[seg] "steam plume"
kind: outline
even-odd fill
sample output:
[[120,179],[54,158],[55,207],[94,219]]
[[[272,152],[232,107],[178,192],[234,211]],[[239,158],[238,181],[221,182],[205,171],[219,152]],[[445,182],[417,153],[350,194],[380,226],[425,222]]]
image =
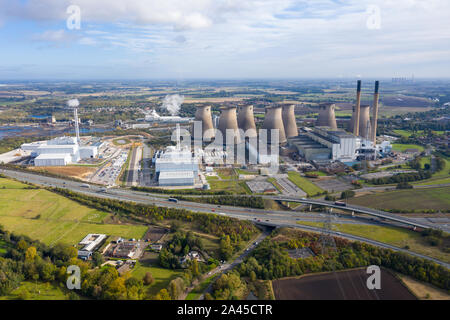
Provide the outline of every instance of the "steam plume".
[[184,101],[184,96],[181,96],[177,94],[173,95],[168,95],[164,98],[163,105],[162,107],[166,109],[172,116],[174,116],[178,114],[182,104]]
[[78,99],[74,98],[76,99],[72,99],[68,101],[67,100],[67,105],[68,107],[72,107],[72,108],[77,107],[79,106],[79,102]]

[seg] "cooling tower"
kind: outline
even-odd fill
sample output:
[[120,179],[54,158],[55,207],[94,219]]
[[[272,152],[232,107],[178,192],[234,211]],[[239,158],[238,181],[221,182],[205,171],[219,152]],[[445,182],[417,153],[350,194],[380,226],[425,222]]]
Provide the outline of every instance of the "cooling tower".
[[371,139],[373,142],[375,146],[376,143],[377,121],[378,119],[378,111],[379,105],[378,107],[379,101],[379,81],[376,81],[375,84],[374,100],[373,104],[373,108],[372,125]]
[[268,143],[272,142],[271,133],[271,129],[279,129],[279,143],[282,144],[286,143],[286,136],[283,122],[282,117],[282,108],[278,106],[274,107],[267,107],[264,121],[262,129],[268,129],[267,135]]
[[286,137],[289,138],[298,136],[298,130],[296,122],[295,114],[294,110],[295,106],[293,105],[283,105],[282,108],[282,115],[283,123],[285,130]]
[[256,137],[257,135],[256,127],[254,117],[253,109],[253,105],[244,105],[239,107],[238,120],[238,127],[244,131],[244,133],[247,133],[247,137]]
[[351,121],[350,124],[349,130],[351,133],[352,131],[355,136],[359,136],[360,116],[361,93],[361,80],[358,80],[357,85],[357,94],[356,105],[354,108]]
[[318,119],[316,125],[319,126],[325,126],[329,127],[333,129],[337,129],[337,125],[335,115],[335,104],[323,104],[319,106],[319,112]]
[[227,141],[226,137],[227,131],[228,130],[233,130],[235,134],[234,144],[236,144],[240,143],[240,139],[237,119],[236,108],[237,107],[231,106],[221,107],[221,114],[219,120],[219,124],[218,128],[221,132],[223,136],[223,141],[225,145]]
[[[215,137],[215,132],[214,127],[212,121],[211,110],[211,106],[198,106],[195,115],[195,121],[201,121],[202,123],[202,131],[203,139],[208,140],[214,139]],[[208,131],[207,133],[205,132]]]
[[362,105],[361,108],[360,113],[359,124],[359,136],[363,137],[364,138],[370,138],[369,134],[370,134],[369,130],[370,124],[370,106],[368,105]]

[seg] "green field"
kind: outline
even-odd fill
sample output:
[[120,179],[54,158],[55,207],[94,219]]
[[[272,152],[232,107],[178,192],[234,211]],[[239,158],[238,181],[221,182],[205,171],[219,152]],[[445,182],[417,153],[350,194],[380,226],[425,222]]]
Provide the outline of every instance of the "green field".
[[64,197],[43,189],[25,189],[29,186],[15,181],[0,178],[0,222],[7,230],[39,240],[49,245],[53,245],[59,242],[70,244],[76,244],[88,233],[101,233],[129,238],[141,238],[146,230],[146,226],[105,224],[102,222],[111,214],[81,205]]
[[[413,133],[412,131],[408,130],[393,130],[394,132],[395,133],[402,136],[402,137],[406,137],[406,138],[410,137]],[[437,135],[441,135],[445,133],[444,131],[433,131],[433,133]],[[415,132],[420,135],[423,134],[424,131],[423,130],[419,130],[419,131]]]
[[448,210],[450,207],[450,187],[443,187],[442,188],[414,189],[393,191],[363,196],[349,199],[348,201],[353,204],[380,209],[407,210],[425,210],[429,209],[440,210]]
[[151,265],[151,264],[146,265],[141,262],[138,262],[132,272],[132,276],[133,276],[139,279],[143,279],[144,275],[148,272],[150,272],[154,279],[154,283],[148,286],[148,293],[153,294],[151,295],[156,295],[160,290],[168,287],[170,281],[182,275],[182,271],[166,269]]
[[311,182],[307,179],[303,177],[297,172],[293,171],[289,171],[288,174],[288,179],[290,180],[301,189],[309,195],[307,196],[314,196],[323,192],[325,191]]
[[35,283],[26,281],[21,283],[21,285],[9,294],[5,296],[0,296],[0,300],[17,300],[21,299],[32,300],[68,300],[67,294],[68,290],[59,287],[51,283],[45,283],[39,282]]
[[[422,236],[417,232],[405,229],[387,226],[364,225],[356,224],[333,224],[333,230],[358,236],[393,245],[402,248],[408,246],[411,251],[426,255],[446,262],[450,262],[450,254],[443,253],[439,248],[430,246],[424,243]],[[303,221],[297,223],[300,224],[318,227],[322,227],[324,223],[316,222],[309,222]]]
[[450,183],[450,160],[447,158],[443,158],[445,162],[445,167],[441,170],[433,174],[432,178],[412,183],[414,185],[428,185],[445,184]]
[[225,180],[208,180],[209,183],[212,191],[231,191],[235,193],[241,194],[245,194],[246,190],[241,186],[239,180],[233,180],[229,179]]
[[392,144],[393,150],[396,151],[403,152],[408,149],[416,149],[420,152],[424,151],[424,147],[420,146],[421,145],[409,144]]

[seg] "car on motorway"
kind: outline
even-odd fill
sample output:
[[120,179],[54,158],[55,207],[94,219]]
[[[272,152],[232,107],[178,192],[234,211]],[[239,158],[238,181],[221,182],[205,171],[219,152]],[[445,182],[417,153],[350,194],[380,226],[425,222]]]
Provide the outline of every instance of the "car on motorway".
[[88,184],[82,184],[81,187],[86,188],[90,188],[90,185]]
[[334,204],[340,206],[344,206],[344,207],[348,205],[344,202],[342,201],[335,201]]
[[168,201],[171,202],[178,203],[178,199],[174,198],[169,198]]

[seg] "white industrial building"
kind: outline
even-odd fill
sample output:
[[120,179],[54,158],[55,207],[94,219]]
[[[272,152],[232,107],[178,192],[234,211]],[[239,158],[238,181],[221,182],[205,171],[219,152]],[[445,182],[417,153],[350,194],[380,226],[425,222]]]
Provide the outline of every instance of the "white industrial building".
[[72,137],[60,137],[50,140],[23,144],[20,149],[31,152],[31,156],[35,158],[35,166],[63,166],[80,161],[80,159],[88,159],[98,157],[98,146],[79,146],[76,138]]
[[347,162],[356,160],[357,156],[357,151],[361,144],[361,140],[362,139],[344,131],[332,129],[328,127],[316,127],[312,129],[307,128],[297,137],[289,139],[289,143],[298,149],[299,154],[309,161],[324,160],[329,160]]
[[194,185],[195,179],[194,175],[194,171],[162,171],[164,172],[160,172],[158,182],[160,187],[161,186],[190,186]]
[[72,161],[71,155],[67,153],[63,153],[61,154],[42,154],[38,156],[34,159],[34,164],[36,167],[47,166],[66,166],[66,165],[71,163]]
[[191,121],[193,119],[188,118],[184,118],[179,116],[160,116],[155,110],[151,110],[150,113],[146,114],[144,118],[146,122],[167,123],[187,123]]
[[152,160],[155,166],[155,171],[158,176],[158,182],[160,186],[193,186],[198,175],[199,171],[199,162],[198,158],[194,156],[189,148],[182,148],[170,146],[163,151],[156,152]]

